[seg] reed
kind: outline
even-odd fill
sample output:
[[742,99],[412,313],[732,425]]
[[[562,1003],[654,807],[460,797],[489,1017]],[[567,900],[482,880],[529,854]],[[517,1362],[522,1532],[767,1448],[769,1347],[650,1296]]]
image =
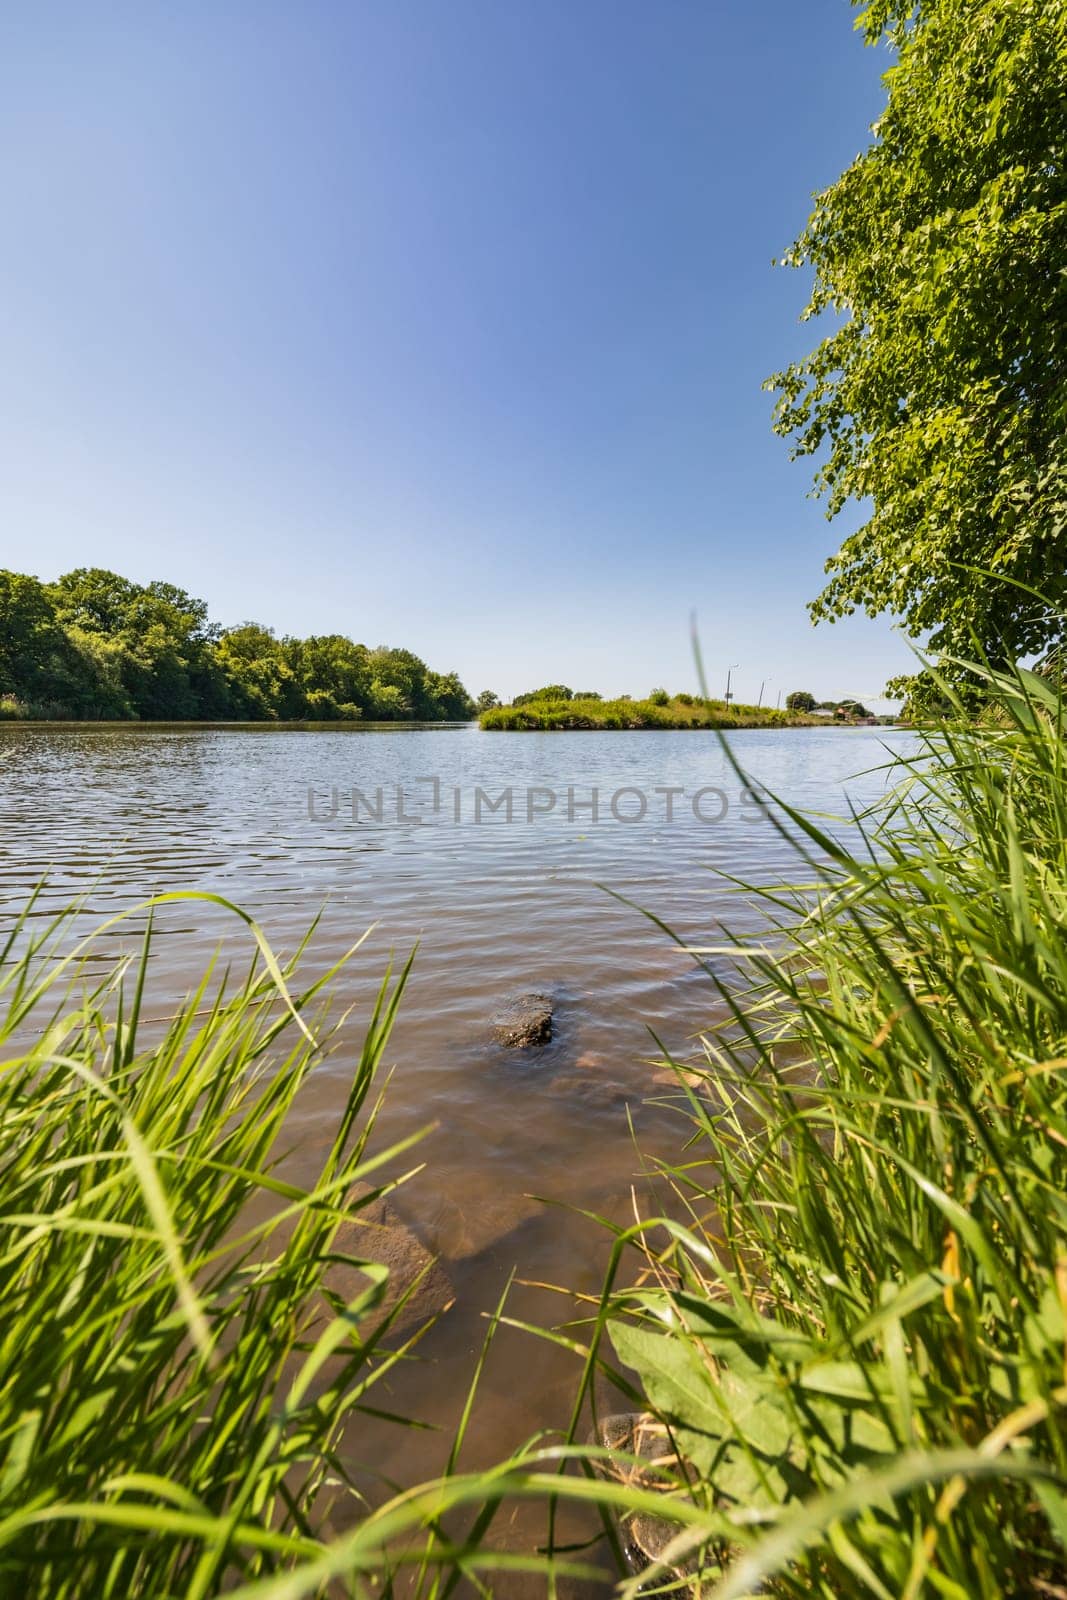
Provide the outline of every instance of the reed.
[[619,1458],[619,1476],[661,1490],[666,1527],[656,1563],[634,1581],[729,1599],[758,1592],[792,1596],[977,1597],[1067,1595],[1067,750],[1060,693],[1044,677],[980,666],[985,712],[978,720],[943,682],[951,713],[912,753],[889,758],[885,800],[837,831],[777,803],[776,824],[796,842],[797,886],[742,887],[762,900],[769,932],[756,943],[722,928],[711,946],[695,952],[732,1020],[703,1036],[701,1064],[675,1062],[687,1133],[679,1159],[656,1167],[675,1202],[615,1237],[609,1276],[587,1339],[582,1394],[611,1409],[637,1410],[662,1425],[657,1465]]
[[[356,1430],[376,1384],[416,1341],[385,1349],[401,1304],[384,1307],[386,1270],[336,1248],[337,1227],[377,1194],[382,1167],[402,1150],[369,1153],[373,1086],[407,973],[386,976],[368,1021],[343,1110],[316,1183],[305,1190],[277,1171],[284,1122],[303,1086],[338,1038],[323,1001],[337,968],[298,988],[298,956],[280,963],[253,922],[249,971],[237,980],[210,970],[174,1016],[152,1023],[152,913],[161,902],[189,896],[164,896],[140,909],[148,918],[139,957],[92,975],[108,926],[72,944],[74,908],[52,920],[32,900],[10,930],[0,954],[0,1553],[0,1592],[25,1596],[206,1596],[300,1569],[322,1555],[317,1531],[326,1507],[345,1500],[366,1519],[338,1449],[343,1430]],[[331,1288],[330,1271],[339,1261],[353,1269],[361,1291],[346,1302]]]

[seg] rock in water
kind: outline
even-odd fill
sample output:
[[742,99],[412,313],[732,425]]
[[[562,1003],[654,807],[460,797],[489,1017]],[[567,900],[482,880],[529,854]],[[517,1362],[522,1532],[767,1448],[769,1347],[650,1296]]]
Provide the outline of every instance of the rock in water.
[[[337,1229],[333,1251],[385,1265],[390,1272],[383,1302],[365,1321],[368,1331],[378,1327],[406,1293],[408,1297],[389,1328],[388,1342],[404,1338],[445,1311],[454,1299],[453,1287],[443,1268],[383,1198],[364,1203]],[[370,1280],[354,1266],[334,1261],[327,1269],[325,1280],[330,1289],[349,1301],[369,1285]],[[357,1185],[352,1198],[363,1199],[367,1191],[364,1185]]]
[[492,1031],[497,1042],[508,1048],[523,1049],[546,1043],[551,1038],[553,1013],[551,998],[541,993],[527,993],[510,998],[492,1020]]
[[[642,1491],[664,1491],[667,1485],[661,1469],[677,1470],[679,1463],[665,1427],[647,1413],[625,1413],[605,1416],[592,1434],[590,1442],[649,1463],[647,1470],[634,1463],[601,1459],[592,1464],[597,1475]],[[660,1559],[680,1530],[679,1524],[643,1511],[621,1514],[619,1524],[623,1552],[631,1572],[638,1574]],[[679,1583],[684,1583],[691,1575],[686,1566],[671,1564],[668,1569]],[[673,1592],[680,1597],[694,1593],[691,1587],[681,1590],[676,1586]]]
[[424,1233],[434,1253],[451,1262],[465,1261],[490,1249],[501,1247],[522,1225],[543,1212],[542,1203],[525,1193],[502,1189],[483,1175],[472,1172],[462,1195],[440,1195],[424,1216]]

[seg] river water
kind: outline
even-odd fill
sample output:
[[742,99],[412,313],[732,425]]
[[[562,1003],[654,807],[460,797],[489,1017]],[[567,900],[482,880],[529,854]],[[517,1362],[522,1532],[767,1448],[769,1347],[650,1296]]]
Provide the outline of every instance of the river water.
[[[321,909],[308,971],[336,957],[373,923],[374,930],[336,987],[338,1007],[352,1005],[351,1042],[314,1074],[290,1126],[291,1173],[311,1183],[344,1098],[363,1019],[387,962],[419,949],[388,1059],[395,1069],[377,1132],[381,1143],[433,1125],[414,1158],[427,1169],[396,1195],[396,1209],[443,1261],[457,1300],[380,1403],[442,1426],[437,1436],[387,1427],[353,1441],[386,1477],[407,1484],[439,1468],[486,1321],[512,1268],[526,1281],[597,1290],[607,1254],[606,1232],[565,1207],[625,1220],[644,1188],[643,1156],[676,1152],[684,1132],[652,1035],[682,1055],[723,1015],[712,986],[688,956],[636,908],[647,908],[693,944],[716,943],[718,925],[758,929],[761,913],[723,878],[787,881],[799,871],[794,857],[707,731],[487,734],[476,727],[333,731],[250,728],[7,728],[0,730],[3,825],[0,835],[0,909],[7,918],[46,873],[42,911],[84,893],[87,918],[102,918],[156,891],[196,887],[238,902],[262,924],[276,950],[290,951]],[[888,730],[832,728],[736,732],[730,747],[752,781],[796,807],[839,816],[883,791],[888,750],[910,746],[913,736]],[[564,1423],[577,1371],[573,1356],[509,1328],[495,1342],[465,1454],[468,1467],[496,1459],[534,1431]],[[215,948],[242,949],[248,936],[220,909],[190,902],[164,912],[149,1007],[162,1015],[191,987]],[[490,1018],[505,996],[532,990],[550,995],[556,1012],[552,1042],[533,1051],[510,1053],[492,1042]],[[574,1311],[570,1300],[520,1284],[508,1303],[515,1316],[559,1323]],[[129,925],[104,937],[105,950],[134,943]]]

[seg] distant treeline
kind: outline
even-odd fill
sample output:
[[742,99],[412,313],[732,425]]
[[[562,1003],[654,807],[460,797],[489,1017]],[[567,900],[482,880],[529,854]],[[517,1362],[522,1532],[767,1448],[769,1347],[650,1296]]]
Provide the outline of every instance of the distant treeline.
[[339,634],[278,638],[271,629],[250,621],[226,629],[208,620],[207,604],[168,582],[137,583],[101,568],[78,568],[52,583],[0,569],[0,717],[93,720],[301,720],[461,720],[473,717],[475,706],[456,673],[437,674],[409,650],[366,646]]

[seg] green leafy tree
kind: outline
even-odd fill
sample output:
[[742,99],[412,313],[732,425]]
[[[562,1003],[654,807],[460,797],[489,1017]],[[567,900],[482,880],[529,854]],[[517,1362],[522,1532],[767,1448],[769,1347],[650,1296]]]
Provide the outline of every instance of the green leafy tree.
[[128,630],[137,596],[142,592],[137,584],[107,569],[93,568],[78,568],[62,576],[50,589],[57,615],[64,625],[79,627],[85,634],[106,637],[119,637]]
[[78,637],[95,661],[105,661],[137,717],[167,719],[194,718],[202,714],[202,691],[211,676],[209,654],[217,633],[208,622],[206,603],[174,585],[159,581],[142,586],[105,569],[82,567],[62,576],[50,589],[57,617],[66,630]]
[[411,717],[421,718],[428,715],[425,664],[410,651],[379,646],[370,653],[369,666],[372,677],[372,696],[374,715],[385,719]]
[[170,583],[154,580],[137,593],[130,608],[127,644],[142,680],[137,696],[141,715],[162,718],[192,718],[215,713],[224,701],[222,686],[214,669],[212,651],[221,630],[209,622],[207,603]]
[[70,667],[66,687],[58,691],[57,698],[71,717],[90,720],[131,720],[138,716],[125,682],[126,653],[124,647],[116,640],[72,626],[66,630]]
[[234,715],[251,720],[288,718],[302,714],[303,703],[286,655],[285,645],[276,638],[272,629],[247,621],[238,626],[224,630],[215,648],[216,658],[227,682],[229,699]]
[[326,720],[342,717],[349,720],[361,716],[371,703],[371,684],[368,649],[343,635],[325,635],[305,639],[287,638],[282,642],[282,652],[292,675],[293,690],[300,702],[296,714]]
[[786,700],[787,710],[798,713],[808,713],[815,709],[816,702],[812,694],[805,691],[795,691],[788,694]]
[[511,704],[518,706],[529,704],[542,700],[557,701],[569,701],[574,698],[573,692],[569,687],[562,685],[549,685],[539,689],[516,696]]
[[426,701],[429,715],[434,719],[462,721],[471,719],[475,713],[475,704],[467,692],[456,673],[438,674],[428,670],[426,677]]
[[501,703],[499,698],[493,691],[485,690],[478,695],[476,702],[476,709],[479,714],[485,711],[498,707]]
[[132,717],[135,712],[122,682],[117,655],[97,637],[61,623],[52,589],[31,576],[0,570],[0,693],[33,714],[40,712],[103,719]]
[[37,578],[4,570],[0,572],[0,693],[26,701],[50,699],[63,679],[67,653],[66,638],[56,619],[55,608],[45,587]]
[[382,720],[402,720],[411,716],[411,704],[397,685],[385,683],[376,678],[372,682],[371,693],[372,716]]
[[103,568],[78,568],[49,585],[23,574],[0,571],[0,693],[7,715],[63,715],[78,718],[247,719],[357,719],[370,715],[393,719],[466,720],[476,709],[457,673],[433,673],[412,651],[381,646],[373,651],[341,634],[278,639],[272,629],[250,622],[224,630],[210,621],[206,603],[167,581],[139,584]]
[[[839,319],[810,355],[768,381],[779,392],[774,427],[792,440],[795,456],[820,456],[815,482],[832,518],[854,499],[871,512],[826,565],[830,580],[811,608],[815,619],[888,611],[901,615],[912,635],[931,629],[933,649],[971,656],[973,636],[994,659],[1039,650],[1062,633],[1057,607],[1067,598],[1067,61],[1067,0],[873,0],[859,20],[868,42],[889,41],[896,57],[885,78],[889,102],[873,129],[875,141],[817,201],[809,224],[785,260],[815,272],[807,316]],[[965,569],[978,568],[1042,591],[1045,601]]]

